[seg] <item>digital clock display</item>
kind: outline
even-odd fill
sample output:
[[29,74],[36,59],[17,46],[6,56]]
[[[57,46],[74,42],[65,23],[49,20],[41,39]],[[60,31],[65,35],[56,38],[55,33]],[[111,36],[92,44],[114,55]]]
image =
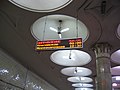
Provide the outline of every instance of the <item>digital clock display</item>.
[[56,40],[51,40],[41,41],[37,41],[35,50],[37,51],[46,50],[50,50],[63,49],[77,48],[82,48],[83,47],[82,38],[76,38],[74,39],[70,39]]

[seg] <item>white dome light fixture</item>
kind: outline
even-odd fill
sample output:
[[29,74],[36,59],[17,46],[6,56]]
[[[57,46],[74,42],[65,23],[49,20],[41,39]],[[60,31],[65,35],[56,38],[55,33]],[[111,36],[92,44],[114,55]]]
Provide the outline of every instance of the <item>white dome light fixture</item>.
[[92,71],[90,69],[82,67],[68,67],[61,70],[62,75],[63,74],[69,76],[88,76],[92,74]]
[[120,49],[116,51],[111,55],[111,61],[115,63],[120,64]]
[[120,24],[119,24],[117,29],[117,33],[116,33],[118,38],[120,39]]
[[75,90],[94,90],[91,88],[75,88]]
[[120,84],[120,76],[113,76],[112,78],[112,82],[116,82],[115,83],[119,82]]
[[87,77],[81,77],[78,76],[74,77],[70,77],[66,79],[69,81],[75,83],[75,82],[78,83],[76,82],[83,83],[89,83],[93,81],[91,78]]
[[120,66],[114,66],[116,67],[112,67],[111,70],[111,74],[113,75],[117,75],[118,76],[119,75],[120,77]]
[[61,9],[71,3],[73,0],[51,0],[53,1],[49,0],[28,0],[30,1],[26,0],[9,0],[10,2],[19,7],[23,9],[35,12],[50,12],[55,11]]
[[117,83],[113,83],[112,86],[115,87],[117,86]]
[[92,84],[80,83],[76,83],[71,85],[74,87],[85,88],[89,88],[94,86]]
[[50,58],[52,62],[56,63],[56,64],[64,66],[80,66],[88,64],[91,60],[91,56],[87,53],[83,51],[77,50],[60,50],[58,51],[57,51],[51,54]]
[[[89,33],[88,29],[87,28],[84,23],[82,23],[79,19],[77,24],[76,24],[76,20],[77,19],[70,16],[57,14],[55,15],[48,15],[38,19],[38,20],[35,21],[31,27],[31,32],[34,38],[38,41],[52,40],[67,39],[82,38],[83,43],[84,42],[88,39]],[[78,25],[78,30],[76,30],[76,25],[77,25]]]

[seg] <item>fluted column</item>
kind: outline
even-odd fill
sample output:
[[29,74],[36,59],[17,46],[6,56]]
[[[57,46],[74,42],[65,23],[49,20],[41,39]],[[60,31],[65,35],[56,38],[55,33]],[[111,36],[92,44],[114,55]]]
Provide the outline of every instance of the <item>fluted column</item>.
[[96,89],[94,90],[98,90],[98,88],[97,77],[95,77],[95,85]]
[[97,77],[97,90],[112,90],[112,82],[110,68],[111,68],[110,59],[110,54],[111,46],[107,43],[99,43],[94,46],[94,50],[96,57],[96,63]]

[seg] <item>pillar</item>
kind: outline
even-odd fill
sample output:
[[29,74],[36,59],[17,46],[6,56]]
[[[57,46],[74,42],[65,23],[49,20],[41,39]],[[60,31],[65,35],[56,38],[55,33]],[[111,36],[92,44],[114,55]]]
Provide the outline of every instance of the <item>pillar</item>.
[[110,54],[111,46],[107,43],[99,43],[95,45],[93,50],[94,50],[96,57],[96,63],[97,77],[97,90],[112,90],[112,81],[110,69],[111,68],[110,59]]
[[97,77],[95,77],[95,88],[96,86],[95,90],[98,90],[98,86],[96,85],[98,85],[97,81]]

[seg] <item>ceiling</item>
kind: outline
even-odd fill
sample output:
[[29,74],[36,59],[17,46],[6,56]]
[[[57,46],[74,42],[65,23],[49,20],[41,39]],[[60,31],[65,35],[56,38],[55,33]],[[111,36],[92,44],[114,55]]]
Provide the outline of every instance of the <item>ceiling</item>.
[[[91,47],[95,44],[101,42],[108,42],[112,47],[111,53],[120,48],[120,40],[117,38],[116,33],[117,28],[120,23],[120,0],[107,0],[105,13],[101,11],[101,4],[102,0],[75,0],[67,6],[59,10],[52,12],[46,12],[42,13],[38,12],[33,12],[22,9],[14,5],[7,0],[0,0],[0,47],[2,48],[19,62],[27,68],[46,80],[47,81],[53,85],[60,90],[74,90],[74,88],[70,85],[73,84],[67,81],[67,76],[64,75],[60,73],[60,70],[64,68],[64,66],[57,65],[50,60],[50,55],[55,51],[45,51],[38,53],[35,50],[36,39],[32,36],[30,29],[32,24],[38,19],[46,15],[59,14],[61,14],[68,15],[76,18],[78,13],[78,19],[84,23],[87,27],[89,31],[89,36],[88,40],[85,41],[84,44],[83,48],[81,50],[88,52],[91,55],[92,59],[90,63],[83,66],[92,70],[93,73],[90,77],[94,79],[96,77],[95,58],[94,52],[93,52]],[[111,62],[112,67],[117,65],[119,65],[112,62]]]

